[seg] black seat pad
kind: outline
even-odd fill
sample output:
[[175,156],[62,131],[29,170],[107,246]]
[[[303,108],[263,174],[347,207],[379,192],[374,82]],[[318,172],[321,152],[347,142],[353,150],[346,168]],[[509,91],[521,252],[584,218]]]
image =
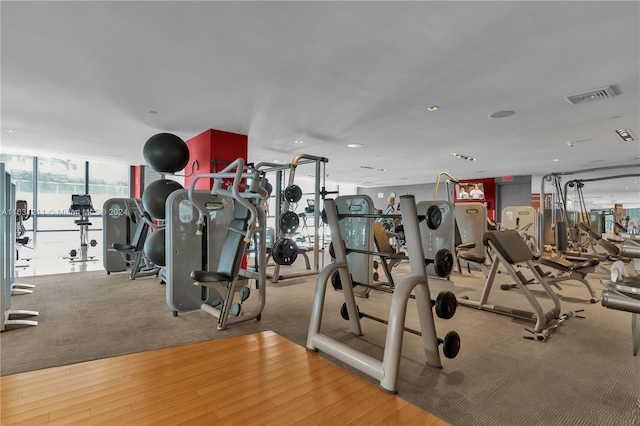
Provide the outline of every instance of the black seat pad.
[[118,243],[113,243],[112,246],[115,250],[121,251],[128,250],[132,250],[135,248],[134,246],[130,244]]
[[477,263],[484,263],[485,259],[485,257],[471,252],[466,251],[458,252],[458,256],[463,259],[469,261]]
[[495,248],[502,256],[505,260],[511,264],[527,261],[533,259],[533,254],[524,241],[521,235],[516,230],[504,230],[500,231],[488,231],[483,234],[483,243],[488,247],[490,241]]
[[190,277],[196,281],[201,282],[230,282],[234,278],[227,274],[224,274],[213,271],[194,271],[190,273]]

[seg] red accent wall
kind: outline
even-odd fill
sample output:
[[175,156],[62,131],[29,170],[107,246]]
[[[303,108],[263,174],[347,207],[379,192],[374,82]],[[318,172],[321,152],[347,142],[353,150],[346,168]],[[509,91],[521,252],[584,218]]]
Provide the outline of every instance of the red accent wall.
[[136,198],[141,198],[142,187],[141,182],[142,167],[140,166],[132,166],[133,172],[132,176],[133,178],[133,183],[132,181],[133,189],[133,197]]
[[[192,165],[196,159],[198,162],[198,169],[194,171],[194,174],[210,173],[214,172],[214,164],[210,161],[214,159],[223,164],[218,164],[218,172],[226,163],[230,163],[238,158],[242,158],[247,162],[248,152],[248,137],[249,136],[212,129],[210,129],[186,141],[190,154],[189,162],[185,170],[185,174],[190,174]],[[195,189],[206,190],[211,189],[212,180],[202,179],[196,183]],[[185,177],[185,188],[189,188],[194,177]]]
[[[496,221],[495,214],[495,204],[496,193],[495,182],[495,178],[488,178],[484,179],[460,180],[459,184],[466,184],[481,183],[483,184],[487,214],[488,218],[492,220],[492,221]],[[458,199],[457,191],[454,191],[454,199],[456,203],[473,202],[477,202],[480,200],[466,199]]]

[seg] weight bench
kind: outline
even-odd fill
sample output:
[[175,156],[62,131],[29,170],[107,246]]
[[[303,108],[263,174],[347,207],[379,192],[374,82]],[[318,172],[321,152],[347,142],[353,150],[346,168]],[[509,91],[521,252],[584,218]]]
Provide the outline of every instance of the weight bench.
[[389,237],[384,227],[383,223],[375,221],[377,222],[373,222],[374,238],[374,243],[381,261],[380,263],[386,276],[389,287],[393,289],[395,286],[391,273],[391,269],[395,266],[400,263],[402,259],[394,258],[389,258],[383,255],[387,253],[391,255],[397,254],[389,242]]
[[160,267],[152,265],[144,253],[144,245],[149,232],[150,225],[141,218],[139,222],[132,240],[130,244],[124,243],[113,243],[109,251],[115,251],[120,253],[126,265],[131,268],[130,279],[133,280],[137,277],[144,277],[153,275],[158,276]]
[[[551,329],[555,328],[574,314],[571,312],[560,315],[561,306],[559,298],[552,290],[549,284],[533,263],[534,256],[520,234],[514,230],[505,230],[501,231],[488,231],[483,234],[483,243],[496,255],[489,271],[480,301],[472,301],[465,297],[458,298],[458,302],[462,305],[518,318],[535,321],[534,330],[524,329],[535,336],[524,336],[528,338],[543,341],[549,337]],[[499,267],[501,263],[523,294],[533,309],[532,312],[487,303]],[[542,287],[544,292],[553,303],[553,307],[545,312],[540,303],[527,287],[529,282],[521,272],[515,269],[515,264],[520,264],[529,269]]]
[[558,276],[548,275],[545,277],[550,284],[555,284],[559,282],[570,280],[575,280],[580,282],[585,285],[591,297],[589,302],[595,303],[599,300],[590,284],[586,279],[586,275],[595,271],[595,269],[601,262],[595,258],[586,258],[567,256],[563,257],[541,256],[538,260],[540,264],[551,268],[561,272],[563,275]]

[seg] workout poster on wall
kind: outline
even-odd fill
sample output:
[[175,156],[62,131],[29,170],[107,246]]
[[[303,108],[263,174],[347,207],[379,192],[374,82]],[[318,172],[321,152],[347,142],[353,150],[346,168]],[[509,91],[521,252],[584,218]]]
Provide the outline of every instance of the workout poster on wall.
[[469,200],[484,200],[485,196],[483,183],[475,183],[472,182],[468,183],[464,183],[456,184],[456,189],[457,199],[460,200],[468,199]]

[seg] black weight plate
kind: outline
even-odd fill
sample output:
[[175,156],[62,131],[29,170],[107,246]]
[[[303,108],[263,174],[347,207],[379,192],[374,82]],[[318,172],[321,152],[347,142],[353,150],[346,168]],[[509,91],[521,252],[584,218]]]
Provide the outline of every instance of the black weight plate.
[[457,301],[456,297],[452,292],[448,291],[443,291],[438,294],[435,304],[435,310],[438,317],[444,319],[449,319],[453,317],[456,311],[457,305]]
[[[342,318],[346,320],[349,320],[349,317],[347,308],[346,303],[343,303],[340,311]],[[363,315],[360,313],[359,308],[357,305],[356,308],[359,318],[363,318]]]
[[337,270],[332,273],[331,280],[332,286],[333,286],[335,290],[342,290],[341,277],[340,279],[339,270],[338,272]]
[[443,341],[443,353],[445,357],[451,359],[456,357],[459,352],[461,344],[460,336],[454,331],[448,332]]
[[329,245],[329,253],[332,259],[336,259],[334,247],[332,241]]
[[273,189],[273,185],[267,180],[266,179],[265,188],[268,194],[267,197],[270,197],[272,193]]
[[430,229],[434,230],[438,229],[442,222],[442,213],[440,209],[437,205],[432,205],[428,207],[426,217],[427,225]]
[[298,254],[298,250],[297,245],[292,239],[284,238],[279,238],[274,244],[272,248],[272,256],[275,262],[281,265],[290,265],[294,263],[296,259]]
[[298,228],[299,224],[299,217],[294,211],[288,211],[283,213],[280,217],[279,222],[280,230],[287,234],[291,234],[295,232]]
[[346,303],[343,303],[340,311],[342,318],[346,320],[349,320],[349,317],[346,305]]
[[284,196],[287,201],[296,203],[299,202],[302,197],[302,189],[298,186],[294,184],[287,187],[284,192]]
[[328,224],[328,221],[326,211],[324,208],[321,213],[321,217],[322,221],[324,224]]
[[444,278],[448,277],[451,273],[453,269],[454,264],[454,260],[453,256],[449,250],[445,249],[440,249],[436,254],[434,261],[434,268],[437,276]]

